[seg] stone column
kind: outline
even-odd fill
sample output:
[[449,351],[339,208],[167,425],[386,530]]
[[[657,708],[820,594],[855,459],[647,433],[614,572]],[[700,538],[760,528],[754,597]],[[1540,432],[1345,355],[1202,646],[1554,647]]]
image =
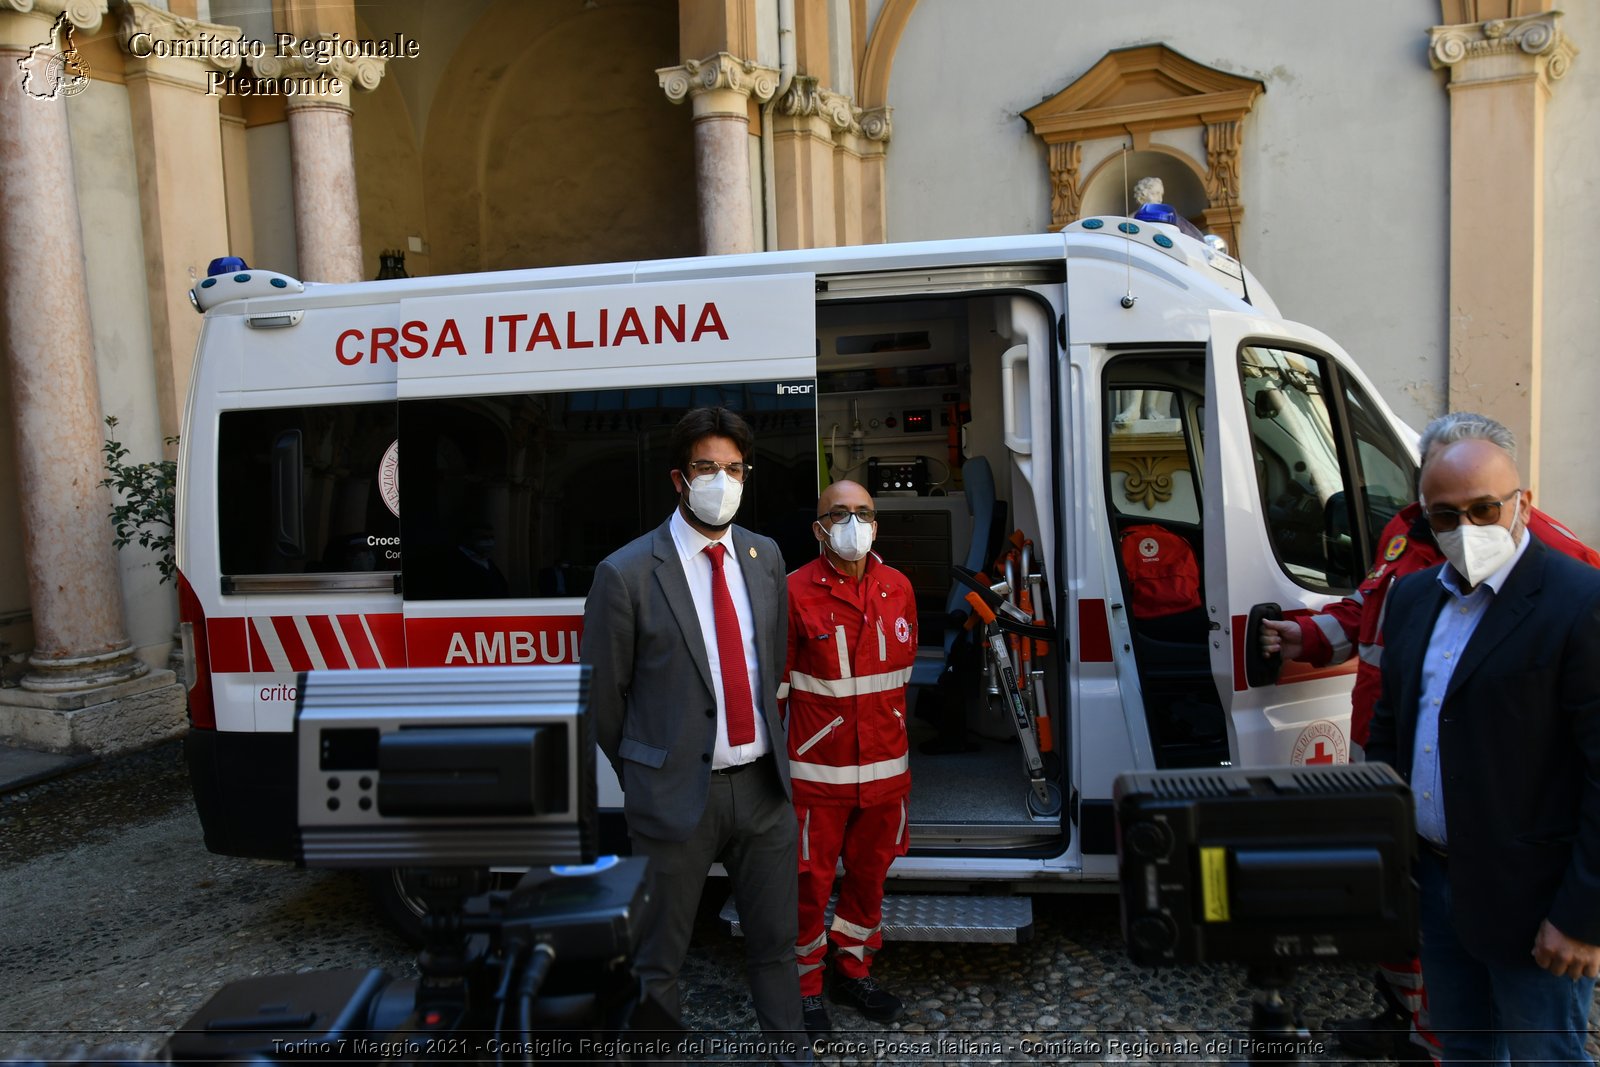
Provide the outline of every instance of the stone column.
[[[0,177],[0,321],[12,385],[19,487],[34,639],[22,688],[33,693],[57,694],[100,689],[137,679],[149,668],[135,657],[124,626],[121,588],[108,519],[109,495],[100,486],[102,432],[81,227],[67,118],[68,91],[84,87],[50,72],[49,52],[62,2],[7,0],[0,4]],[[74,2],[68,7],[71,27],[91,33],[99,27],[104,4]],[[36,64],[27,82],[18,76],[20,60]]]
[[170,43],[237,38],[238,29],[181,18],[137,0],[118,6],[119,35],[125,52],[124,69],[137,163],[148,298],[162,435],[178,436],[201,320],[190,305],[188,291],[214,257],[243,253],[230,245],[219,114],[220,93],[208,93],[212,76],[228,76],[240,69],[237,57],[219,59],[202,53],[203,58],[140,57],[128,48],[134,38]]
[[264,77],[294,80],[295,93],[284,93],[291,146],[291,166],[299,271],[303,281],[354,282],[364,278],[350,98],[351,89],[373,90],[381,83],[385,62],[374,58],[321,60],[291,54],[283,57],[269,56],[252,63],[257,73]]
[[886,158],[888,145],[892,135],[892,108],[884,106],[862,110],[858,119],[865,142],[861,155],[861,242],[866,243],[882,243],[887,241],[887,199]]
[[833,246],[860,242],[860,151],[849,151],[863,141],[854,106],[849,97],[823,87],[815,76],[796,75],[787,93],[773,108],[774,188],[780,206],[776,247],[785,249]]
[[657,69],[660,85],[672,102],[692,100],[698,201],[703,253],[710,254],[754,252],[754,225],[749,136],[749,101],[766,102],[777,88],[778,71],[721,51],[702,61],[690,61],[681,66]]
[[1544,109],[1553,85],[1564,75],[1577,51],[1560,30],[1560,13],[1543,13],[1476,23],[1435,27],[1430,31],[1432,67],[1448,69],[1451,114],[1450,177],[1449,408],[1477,410],[1501,420],[1516,434],[1529,488],[1537,488],[1541,461],[1544,126]]

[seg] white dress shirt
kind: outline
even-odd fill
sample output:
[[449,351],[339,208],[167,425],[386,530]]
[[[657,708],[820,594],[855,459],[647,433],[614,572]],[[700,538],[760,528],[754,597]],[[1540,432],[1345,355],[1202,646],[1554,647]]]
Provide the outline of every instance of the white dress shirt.
[[754,614],[740,561],[736,558],[731,534],[725,530],[720,540],[726,545],[723,571],[739,623],[755,719],[755,741],[749,744],[732,747],[728,742],[727,717],[713,607],[711,562],[703,550],[714,542],[688,524],[679,508],[674,508],[669,526],[697,613],[708,659],[716,706],[717,727],[712,766],[715,771],[750,762],[771,751],[771,745],[763,715],[762,688],[755,636]]

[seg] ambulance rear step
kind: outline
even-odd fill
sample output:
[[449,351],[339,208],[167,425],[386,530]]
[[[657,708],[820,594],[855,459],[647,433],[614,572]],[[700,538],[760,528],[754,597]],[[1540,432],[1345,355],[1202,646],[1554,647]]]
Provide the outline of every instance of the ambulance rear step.
[[[1033,930],[1032,899],[1026,896],[930,895],[886,895],[883,902],[882,931],[884,941],[954,942],[1019,944],[1031,939]],[[743,936],[734,899],[730,896],[718,914],[733,936]],[[828,904],[827,919],[831,925],[836,896]]]

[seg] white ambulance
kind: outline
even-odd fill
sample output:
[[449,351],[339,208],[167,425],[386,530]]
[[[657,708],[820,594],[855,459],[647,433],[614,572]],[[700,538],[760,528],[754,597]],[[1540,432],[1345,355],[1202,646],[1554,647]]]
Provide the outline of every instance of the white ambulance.
[[[1281,319],[1263,284],[1220,248],[1157,221],[1088,217],[1055,234],[797,251],[325,285],[243,268],[204,279],[192,294],[205,316],[180,443],[178,564],[192,716],[186,751],[208,847],[217,853],[290,858],[295,843],[293,716],[301,671],[576,662],[585,593],[602,557],[664,520],[673,504],[666,441],[686,409],[719,404],[744,414],[757,440],[739,523],[776,538],[792,570],[817,552],[810,530],[819,484],[846,476],[868,485],[880,511],[879,553],[913,581],[922,633],[911,701],[911,850],[890,872],[899,887],[1071,888],[1116,878],[1111,783],[1125,770],[1346,761],[1353,664],[1256,673],[1255,621],[1266,610],[1313,611],[1358,584],[1383,524],[1414,493],[1416,436],[1394,416],[1352,359],[1326,335]],[[1030,768],[1017,729],[950,608],[963,605],[952,564],[1003,580],[992,564],[1007,544],[1025,541],[1037,576],[1032,614],[1052,630],[1023,666],[1041,767]],[[624,848],[618,787],[601,759],[604,843]]]

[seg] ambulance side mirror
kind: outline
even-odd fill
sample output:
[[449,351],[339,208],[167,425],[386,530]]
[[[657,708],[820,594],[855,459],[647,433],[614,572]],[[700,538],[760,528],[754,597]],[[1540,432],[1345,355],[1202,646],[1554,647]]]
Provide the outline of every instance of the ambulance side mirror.
[[1280,604],[1270,602],[1255,605],[1248,616],[1245,639],[1244,659],[1247,684],[1253,689],[1277,684],[1283,663],[1282,654],[1266,657],[1260,650],[1260,640],[1263,620],[1280,620],[1284,617]]

